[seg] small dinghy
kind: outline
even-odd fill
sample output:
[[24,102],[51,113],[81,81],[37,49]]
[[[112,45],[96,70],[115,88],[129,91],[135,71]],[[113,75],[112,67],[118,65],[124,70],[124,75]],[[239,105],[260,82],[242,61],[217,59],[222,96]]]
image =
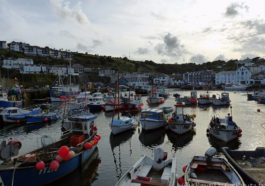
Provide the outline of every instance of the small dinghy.
[[154,159],[151,158],[147,156],[144,156],[139,159],[120,179],[116,184],[116,186],[135,186],[139,185],[154,186],[175,186],[176,174],[176,159],[174,158],[166,161],[167,155],[168,154],[161,149],[162,148],[156,147],[154,150]]
[[211,147],[210,149],[206,151],[205,156],[194,156],[192,160],[187,166],[183,167],[183,170],[184,174],[182,177],[178,178],[178,181],[179,185],[216,185],[220,186],[237,185],[245,185],[244,181],[236,170],[224,157],[218,156],[217,157],[217,152],[215,148]]
[[259,147],[254,150],[245,151],[235,150],[231,150],[226,147],[225,146],[222,150],[224,154],[230,163],[232,164],[242,177],[246,184],[251,185],[265,185],[265,148],[263,147]]
[[207,135],[210,135],[222,141],[227,142],[231,141],[237,138],[242,136],[242,129],[239,128],[236,123],[232,120],[232,115],[231,117],[229,113],[224,119],[219,118],[214,116],[211,121],[207,130]]

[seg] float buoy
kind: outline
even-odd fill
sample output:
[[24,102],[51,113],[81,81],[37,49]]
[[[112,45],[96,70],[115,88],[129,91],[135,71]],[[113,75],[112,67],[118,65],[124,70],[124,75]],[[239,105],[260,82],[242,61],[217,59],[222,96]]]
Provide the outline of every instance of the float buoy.
[[178,180],[178,184],[181,185],[185,185],[185,182],[183,178],[181,177],[179,177]]
[[58,153],[63,159],[68,155],[69,151],[70,151],[68,146],[61,146],[59,149]]
[[54,171],[56,171],[59,167],[59,162],[55,160],[51,162],[49,166],[50,169]]
[[37,162],[35,166],[37,170],[41,170],[44,169],[45,165],[46,164],[42,161],[38,161],[40,162]]
[[257,109],[257,112],[260,112],[260,109]]

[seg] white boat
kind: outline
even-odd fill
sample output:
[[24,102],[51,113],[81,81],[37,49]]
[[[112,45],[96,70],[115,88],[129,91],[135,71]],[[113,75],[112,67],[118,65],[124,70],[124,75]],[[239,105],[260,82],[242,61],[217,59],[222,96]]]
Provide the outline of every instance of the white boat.
[[79,86],[77,85],[59,85],[51,88],[50,93],[50,98],[51,102],[63,102],[67,99],[76,98],[76,96],[80,94]]
[[150,109],[148,110],[142,111],[141,114],[140,121],[141,125],[144,130],[151,130],[156,129],[162,127],[164,127],[168,118],[163,117],[165,116],[163,110],[159,109]]
[[91,97],[88,99],[88,103],[87,106],[90,110],[94,111],[96,110],[100,110],[104,108],[104,105],[105,103],[103,99],[103,94],[99,92],[94,92],[96,93],[93,93]]
[[247,89],[247,85],[238,84],[236,85],[226,85],[224,88],[224,90],[233,91],[243,91]]
[[134,129],[137,124],[136,118],[134,117],[120,116],[122,117],[119,117],[115,119],[112,119],[114,120],[110,123],[111,133],[115,135],[129,130]]
[[211,147],[205,154],[205,156],[194,156],[190,163],[187,166],[183,167],[184,174],[183,177],[178,178],[178,181],[179,185],[216,185],[220,186],[245,185],[244,181],[240,175],[232,165],[222,156],[216,156],[217,152],[215,148]]
[[168,126],[171,131],[177,134],[183,134],[188,132],[192,130],[196,125],[194,121],[195,115],[189,115],[181,113],[174,112],[172,115],[172,117],[168,120],[169,124]]
[[230,102],[229,93],[227,93],[223,92],[222,94],[221,92],[221,97],[213,99],[212,102],[213,105],[216,106],[229,106],[230,104]]
[[149,104],[159,104],[164,103],[165,99],[164,101],[164,98],[159,96],[159,93],[153,92],[152,92],[148,95],[147,102]]
[[207,130],[207,134],[211,135],[216,138],[222,141],[227,142],[231,141],[239,137],[241,137],[242,133],[241,133],[242,131],[232,119],[232,115],[231,117],[229,113],[224,119],[219,118],[214,116],[211,120],[211,121]]
[[1,120],[5,123],[17,123],[24,122],[26,120],[26,116],[31,115],[37,114],[42,112],[42,110],[40,108],[32,110],[27,110],[16,107],[6,107],[8,108],[3,109],[1,113],[0,114],[0,122]]
[[116,186],[135,186],[142,185],[163,186],[175,186],[176,184],[176,159],[174,158],[166,161],[165,159],[167,158],[167,153],[162,150],[161,148],[157,147],[154,150],[154,159],[151,158],[147,156],[142,157],[127,171],[125,173],[119,180],[115,185]]

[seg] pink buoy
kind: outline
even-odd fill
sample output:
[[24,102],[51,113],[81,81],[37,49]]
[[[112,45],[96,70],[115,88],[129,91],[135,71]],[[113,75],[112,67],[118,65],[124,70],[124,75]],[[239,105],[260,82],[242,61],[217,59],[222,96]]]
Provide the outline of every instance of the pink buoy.
[[68,154],[70,150],[68,146],[61,146],[59,149],[58,154],[63,158],[65,158]]
[[51,162],[49,166],[50,169],[54,171],[56,171],[59,167],[59,162],[55,160]]
[[42,161],[38,161],[40,162],[37,162],[35,166],[37,170],[41,170],[44,169],[45,165],[46,164]]

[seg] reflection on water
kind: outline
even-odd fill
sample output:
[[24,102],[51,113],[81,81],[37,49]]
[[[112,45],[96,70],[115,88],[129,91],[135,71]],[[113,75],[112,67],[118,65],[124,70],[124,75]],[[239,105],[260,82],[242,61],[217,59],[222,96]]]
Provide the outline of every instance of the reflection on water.
[[182,148],[187,145],[192,141],[193,137],[195,134],[195,132],[193,131],[191,131],[182,135],[178,135],[173,132],[170,130],[167,131],[167,136],[169,140],[172,144],[172,150],[176,152],[177,150]]
[[91,159],[88,159],[86,163],[82,165],[79,169],[68,175],[62,179],[55,182],[49,185],[56,186],[66,186],[64,185],[71,186],[77,186],[75,185],[82,186],[89,186],[96,180],[98,175],[97,171],[98,167],[101,162],[101,161],[99,158],[98,148],[96,148],[95,151],[90,158]]
[[165,133],[165,129],[163,128],[158,129],[149,131],[142,130],[139,137],[140,142],[145,146],[153,148],[156,146],[161,145],[164,141]]
[[241,139],[237,138],[227,143],[218,139],[217,139],[214,137],[210,135],[208,137],[209,143],[219,151],[221,151],[221,148],[224,147],[228,147],[230,149],[234,150],[239,148],[241,144],[240,140]]
[[[130,139],[134,133],[135,132],[131,130],[117,135],[110,134],[110,143],[113,157],[115,168],[117,180],[118,179],[122,176],[122,169],[121,152],[121,147],[120,145],[124,143]],[[132,155],[132,149],[131,140],[129,143],[129,147],[130,155]],[[116,148],[117,150],[114,149]]]

